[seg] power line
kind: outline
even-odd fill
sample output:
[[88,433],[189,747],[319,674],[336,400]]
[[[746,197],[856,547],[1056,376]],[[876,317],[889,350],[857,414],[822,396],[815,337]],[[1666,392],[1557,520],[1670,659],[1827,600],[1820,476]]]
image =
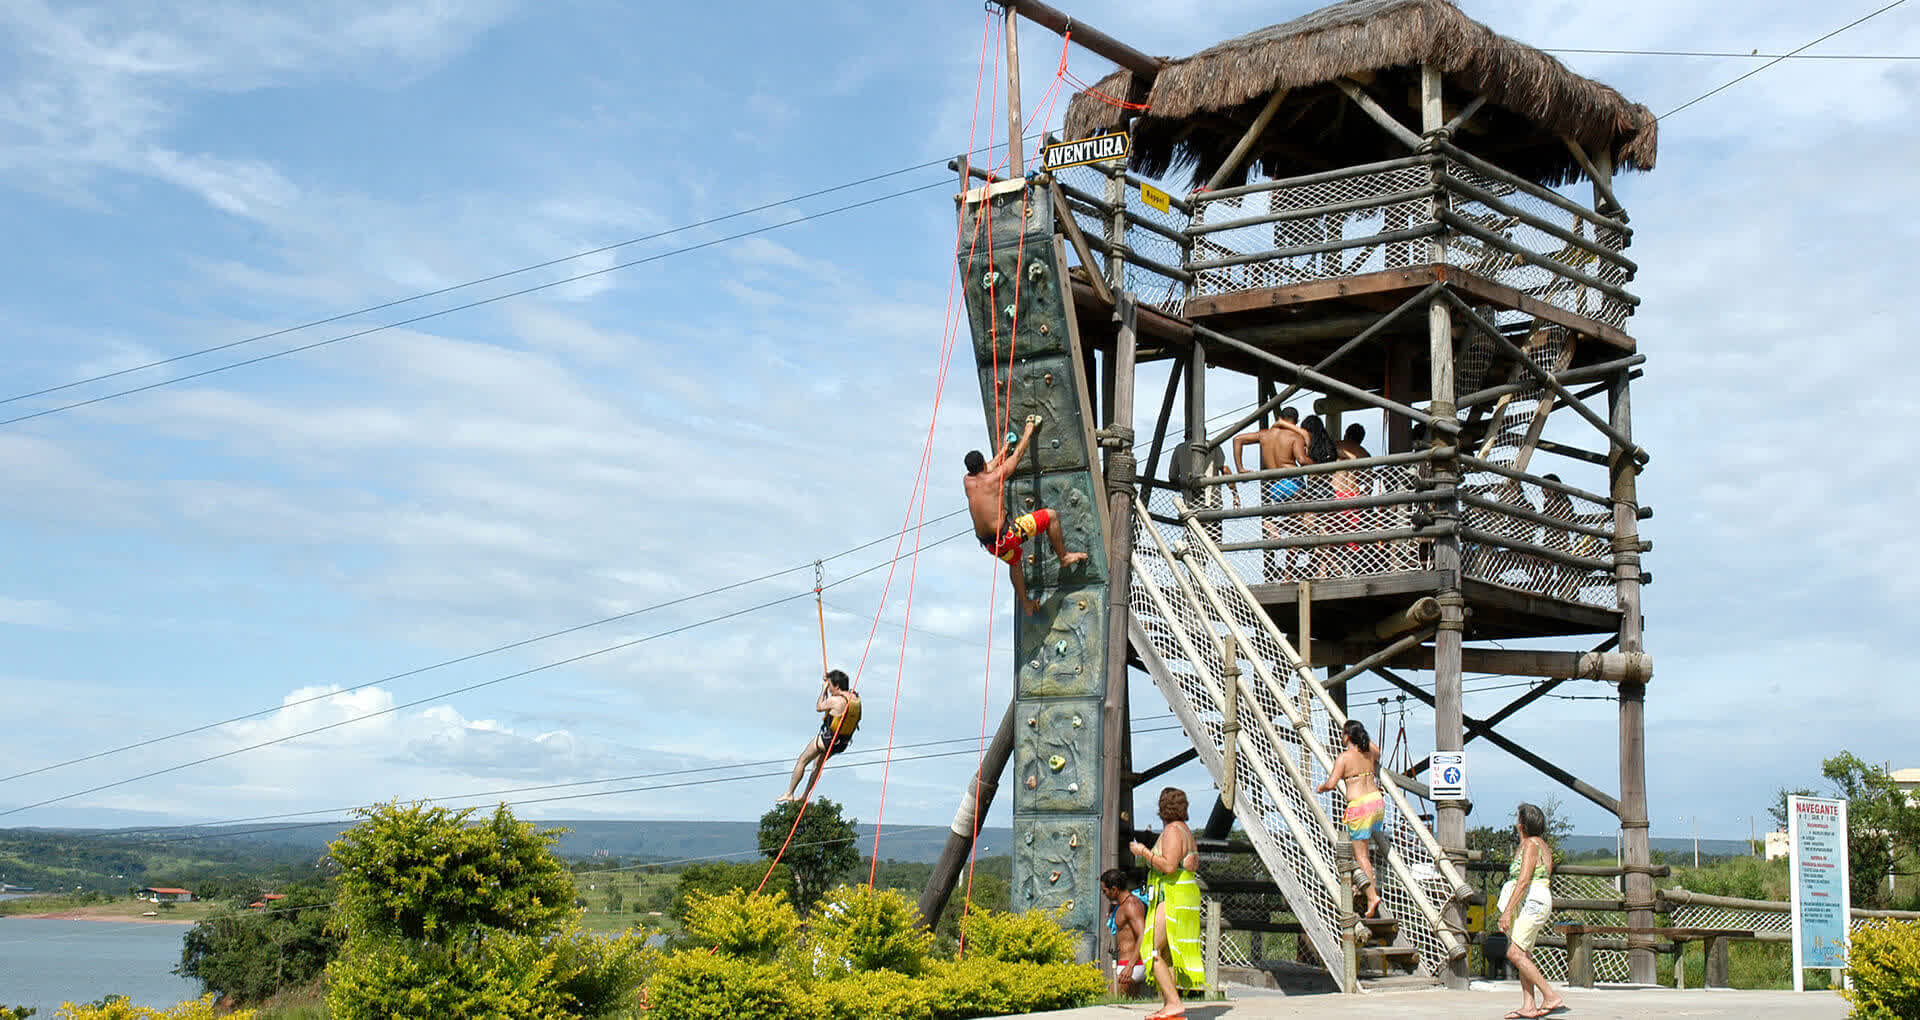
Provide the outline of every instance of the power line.
[[1839,28],[1829,32],[1787,53],[1771,59],[1767,62],[1661,115],[1658,119],[1664,120],[1718,93],[1814,46],[1903,4],[1907,0],[1891,0],[1893,1]]
[[726,243],[951,184],[943,180],[832,208],[671,250],[438,310],[208,369],[0,420],[0,426],[11,425],[208,376],[278,358],[484,306]]
[[1920,61],[1920,55],[1830,54],[1804,54],[1797,51],[1782,54],[1751,52],[1625,49],[1593,48],[1562,48],[1543,48],[1543,52],[1577,54],[1653,56],[1707,58],[1829,60],[1840,61]]

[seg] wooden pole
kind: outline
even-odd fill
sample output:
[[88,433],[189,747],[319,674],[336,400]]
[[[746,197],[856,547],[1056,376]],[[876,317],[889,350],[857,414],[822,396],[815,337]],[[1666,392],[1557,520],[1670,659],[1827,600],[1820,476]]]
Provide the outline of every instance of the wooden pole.
[[1072,41],[1130,71],[1150,79],[1156,76],[1161,66],[1160,60],[1117,40],[1103,32],[1048,5],[1034,0],[1004,0],[1005,7],[1058,34],[1066,35],[1071,29]]
[[[1127,777],[1130,760],[1127,623],[1130,607],[1135,463],[1132,432],[1137,334],[1137,299],[1130,290],[1119,293],[1117,310],[1118,321],[1112,362],[1113,396],[1108,408],[1109,424],[1101,440],[1107,449],[1104,475],[1108,491],[1109,527],[1109,592],[1105,689],[1102,717],[1102,827],[1101,868],[1126,865],[1125,849],[1132,835],[1132,790]],[[1104,960],[1111,936],[1103,931],[1101,951]]]
[[1205,460],[1212,451],[1204,445],[1207,439],[1205,401],[1205,372],[1207,364],[1206,350],[1200,338],[1196,335],[1187,365],[1185,421],[1186,444],[1181,453],[1183,460],[1190,465],[1191,472],[1188,478],[1189,496],[1197,495],[1200,489],[1199,480],[1205,475]]
[[[1383,108],[1354,81],[1347,78],[1338,78],[1333,82],[1371,119],[1412,150],[1419,150],[1423,143],[1423,139],[1402,124]],[[1441,127],[1443,122],[1436,117],[1426,117],[1424,67],[1423,65],[1423,130],[1433,130]]]
[[1210,178],[1205,189],[1211,191],[1225,186],[1226,182],[1240,167],[1269,125],[1288,93],[1288,87],[1276,89],[1221,165]]
[[[1126,289],[1125,257],[1121,252],[1131,252],[1127,240],[1128,216],[1126,210],[1126,194],[1127,184],[1124,174],[1111,174],[1106,179],[1105,197],[1111,211],[1104,229],[1109,243],[1106,266],[1109,288],[1114,294]],[[1072,219],[1070,210],[1067,219]]]
[[1238,715],[1240,671],[1238,663],[1238,650],[1232,634],[1221,638],[1223,646],[1222,682],[1224,689],[1222,730],[1223,764],[1219,801],[1226,811],[1231,812],[1234,808],[1240,725]]
[[951,826],[947,842],[918,904],[921,923],[930,930],[937,923],[971,854],[979,826],[984,822],[1013,748],[1015,721],[1015,705],[1011,700],[974,778],[966,787],[960,807]]
[[1009,159],[1009,178],[1024,177],[1023,111],[1020,87],[1021,81],[1017,35],[1018,20],[1012,7],[1007,7],[1004,16],[1004,32],[1007,58],[1008,94],[1007,104]]
[[[1436,597],[1441,613],[1433,639],[1435,748],[1441,751],[1458,751],[1464,746],[1462,653],[1465,606],[1461,588],[1462,559],[1458,534],[1451,532],[1433,540],[1433,564],[1442,577]],[[1449,288],[1429,303],[1430,412],[1436,424],[1442,422],[1457,431],[1454,383],[1454,353],[1451,309],[1446,299],[1454,296]],[[1456,799],[1437,802],[1435,836],[1447,853],[1465,853],[1465,803]],[[1444,127],[1442,76],[1437,66],[1421,65],[1422,131],[1431,132]],[[1434,483],[1450,489],[1458,480],[1457,462],[1447,460],[1435,461]],[[1458,519],[1457,502],[1445,498],[1434,505],[1436,525],[1453,525]],[[1451,962],[1447,980],[1456,987],[1464,987],[1468,977],[1465,955]],[[1465,922],[1457,903],[1449,900],[1445,919],[1458,930],[1465,930]],[[1435,264],[1445,263],[1445,242],[1437,239],[1430,242],[1429,260]]]

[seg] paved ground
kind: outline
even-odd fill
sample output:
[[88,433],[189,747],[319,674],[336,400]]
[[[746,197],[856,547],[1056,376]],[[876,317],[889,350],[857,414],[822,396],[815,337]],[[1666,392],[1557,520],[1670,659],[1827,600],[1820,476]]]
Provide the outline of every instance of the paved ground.
[[[1225,1003],[1189,1003],[1187,1013],[1194,1020],[1275,1020],[1279,1018],[1417,1018],[1437,1020],[1495,1020],[1518,1005],[1518,984],[1513,982],[1475,982],[1473,991],[1453,992],[1438,989],[1376,992],[1355,997],[1326,994],[1288,996],[1252,990],[1238,991],[1240,997]],[[1631,988],[1575,989],[1561,989],[1569,1010],[1555,1015],[1555,1020],[1632,1020],[1657,1017],[1722,1018],[1729,1020],[1835,1020],[1846,1017],[1850,1008],[1837,993]],[[1125,1006],[1105,1006],[1029,1015],[1064,1020],[1141,1020],[1158,1008],[1154,1003]]]

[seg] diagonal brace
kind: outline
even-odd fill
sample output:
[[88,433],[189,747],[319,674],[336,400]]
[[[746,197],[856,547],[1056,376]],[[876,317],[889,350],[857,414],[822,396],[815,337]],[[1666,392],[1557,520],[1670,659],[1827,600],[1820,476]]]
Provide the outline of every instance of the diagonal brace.
[[1645,450],[1634,443],[1631,438],[1600,417],[1577,398],[1550,372],[1538,365],[1510,339],[1483,318],[1449,288],[1444,292],[1447,299],[1469,322],[1493,340],[1495,344],[1541,384],[1553,392],[1639,464],[1645,465],[1650,457]]
[[[1445,284],[1436,282],[1427,286],[1312,366],[1314,371],[1322,371],[1364,344],[1414,308],[1424,306]],[[1264,402],[1256,409],[1208,440],[1208,450],[1216,449],[1243,429],[1266,414],[1282,406],[1303,388],[1302,383],[1297,380],[1276,396]]]
[[[1618,799],[1581,780],[1572,774],[1497,732],[1486,723],[1463,715],[1463,723],[1469,732],[1475,732],[1540,772],[1619,817],[1621,813],[1621,805]],[[1374,672],[1417,698],[1430,707],[1434,706],[1433,695],[1384,668],[1375,668]]]
[[[1433,431],[1456,435],[1460,432],[1460,424],[1452,418],[1439,418],[1394,400],[1382,397],[1328,376],[1210,328],[1194,324],[1191,329],[1196,338],[1210,344],[1224,345],[1290,373],[1300,383],[1310,383],[1323,392],[1331,394],[1337,393],[1369,406],[1425,424]],[[1441,292],[1452,298],[1452,292],[1443,288]]]

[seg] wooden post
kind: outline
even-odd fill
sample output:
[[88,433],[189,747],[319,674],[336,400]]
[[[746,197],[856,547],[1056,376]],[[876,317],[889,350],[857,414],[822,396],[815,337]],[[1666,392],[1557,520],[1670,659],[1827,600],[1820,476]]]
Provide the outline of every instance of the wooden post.
[[[1132,789],[1126,777],[1130,762],[1127,639],[1130,602],[1135,467],[1132,429],[1137,333],[1137,300],[1133,292],[1120,292],[1117,307],[1118,325],[1112,360],[1113,397],[1109,405],[1109,424],[1102,441],[1107,447],[1104,475],[1108,489],[1110,579],[1106,681],[1102,718],[1103,755],[1101,797],[1102,829],[1101,868],[1126,865],[1125,849],[1132,836]],[[1111,935],[1102,933],[1101,959],[1105,959]]]
[[1017,35],[1018,18],[1013,7],[1007,7],[1004,16],[1004,32],[1007,56],[1008,92],[1007,106],[1008,120],[1009,178],[1019,178],[1024,176],[1023,112],[1020,87],[1021,81]]
[[1724,936],[1708,936],[1704,941],[1705,964],[1704,987],[1709,988],[1730,988],[1730,947],[1731,938]]
[[[1192,345],[1192,352],[1187,364],[1185,422],[1186,445],[1182,452],[1182,458],[1190,467],[1189,487],[1193,486],[1205,474],[1205,459],[1211,453],[1206,449],[1207,436],[1205,410],[1205,389],[1206,351],[1201,341],[1197,336]],[[1190,502],[1197,493],[1190,489],[1189,496]]]
[[1279,109],[1289,90],[1284,86],[1274,92],[1226,158],[1207,183],[1206,190],[1212,191],[1222,189],[1251,152]]
[[[1458,533],[1448,532],[1433,541],[1433,563],[1442,578],[1436,597],[1441,615],[1434,637],[1435,750],[1456,752],[1464,746],[1462,653],[1465,607],[1461,589],[1462,561]],[[1454,360],[1452,318],[1445,291],[1429,304],[1430,414],[1438,422],[1454,423],[1457,416],[1454,400]],[[1465,803],[1449,799],[1436,804],[1435,838],[1446,851],[1465,853]],[[1422,64],[1422,132],[1432,132],[1444,126],[1441,72],[1432,64]],[[1445,459],[1434,461],[1435,486],[1451,492],[1459,479],[1457,460]],[[1457,502],[1449,497],[1435,502],[1435,524],[1452,525],[1458,520]],[[1451,964],[1448,983],[1463,988],[1469,976],[1465,956]],[[1446,921],[1458,931],[1466,928],[1458,903],[1450,902],[1446,909]],[[1429,260],[1436,265],[1445,261],[1445,243],[1437,238],[1430,242]]]
[[1336,917],[1340,926],[1342,953],[1341,990],[1344,994],[1358,994],[1360,990],[1358,976],[1358,948],[1356,932],[1359,922],[1354,913],[1353,844],[1347,840],[1339,840],[1335,850],[1335,863],[1339,878],[1339,902],[1336,906]]
[[1593,962],[1593,936],[1583,931],[1570,931],[1566,934],[1568,954],[1568,985],[1592,989],[1595,981]]
[[[1108,286],[1114,294],[1126,289],[1125,258],[1119,253],[1127,243],[1126,185],[1124,166],[1107,175],[1105,198],[1112,210],[1112,216],[1105,229],[1108,251],[1105,265]],[[1069,220],[1072,211],[1067,210]]]
[[1237,744],[1240,728],[1238,713],[1240,676],[1241,672],[1238,665],[1238,650],[1233,635],[1222,637],[1223,653],[1222,678],[1224,687],[1222,735],[1223,751],[1222,779],[1220,786],[1220,803],[1229,813],[1234,809],[1238,758]]
[[1219,972],[1220,942],[1222,935],[1222,919],[1220,903],[1217,899],[1209,898],[1204,901],[1205,911],[1205,939],[1203,956],[1204,994],[1207,999],[1223,997],[1220,989]]
[[1000,778],[1012,753],[1015,723],[1015,705],[1011,700],[975,777],[966,787],[941,856],[936,863],[918,905],[922,925],[930,929],[935,926],[970,855],[980,826],[988,813]]

